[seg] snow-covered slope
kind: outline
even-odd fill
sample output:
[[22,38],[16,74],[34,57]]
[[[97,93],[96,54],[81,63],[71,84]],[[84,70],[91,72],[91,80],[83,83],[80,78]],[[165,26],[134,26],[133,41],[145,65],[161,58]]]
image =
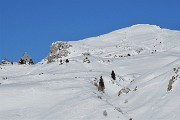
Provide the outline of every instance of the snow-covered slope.
[[[55,58],[54,62],[55,61],[57,61],[57,58],[66,57],[66,58],[70,58],[74,57],[81,56],[87,53],[97,57],[97,56],[105,58],[117,58],[122,57],[135,56],[141,54],[146,54],[166,51],[174,48],[178,48],[180,44],[179,40],[180,36],[179,31],[173,31],[166,29],[161,29],[160,27],[153,25],[143,24],[139,24],[130,27],[114,31],[108,34],[103,35],[96,37],[89,38],[82,40],[78,41],[68,42],[69,43],[58,41],[53,43],[50,50],[49,57]],[[47,62],[47,58],[43,60],[43,61]]]
[[[0,68],[0,119],[3,120],[83,120],[99,120],[103,119],[114,120],[128,120],[131,118],[134,120],[176,120],[180,119],[179,109],[180,105],[179,101],[180,97],[180,32],[159,28],[161,27],[150,25],[136,25],[122,29],[100,36],[77,41],[70,42],[63,44],[70,47],[62,47],[62,42],[56,42],[51,45],[51,53],[47,56],[52,56],[55,55],[55,62],[47,63],[48,57],[44,58],[40,63],[31,66],[27,65],[1,65]],[[100,76],[103,78],[105,87],[104,92],[98,91],[98,88]],[[111,72],[113,69],[116,75],[116,80],[111,79]],[[63,55],[58,55],[62,50],[65,51]],[[69,59],[69,63],[64,62],[65,59]],[[60,64],[60,59],[65,63]]]

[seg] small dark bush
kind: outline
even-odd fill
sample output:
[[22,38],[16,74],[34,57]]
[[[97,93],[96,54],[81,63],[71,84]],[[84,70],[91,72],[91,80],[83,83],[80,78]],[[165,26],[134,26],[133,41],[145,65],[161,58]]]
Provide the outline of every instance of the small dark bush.
[[103,113],[104,116],[107,116],[108,115],[106,110],[104,110]]
[[98,91],[100,91],[104,92],[105,87],[104,82],[102,76],[100,78],[98,89]]
[[116,80],[116,76],[114,71],[112,69],[111,76],[113,79],[114,80]]
[[68,63],[69,63],[69,60],[67,58],[65,62]]

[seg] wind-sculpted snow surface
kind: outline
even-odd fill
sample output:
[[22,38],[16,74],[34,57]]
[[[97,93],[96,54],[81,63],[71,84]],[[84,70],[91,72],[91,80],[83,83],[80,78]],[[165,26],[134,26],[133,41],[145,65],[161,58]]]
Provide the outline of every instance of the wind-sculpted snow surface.
[[[176,120],[180,119],[179,109],[180,105],[180,52],[180,32],[160,28],[156,26],[146,25],[136,25],[134,26],[115,31],[108,34],[79,41],[68,42],[66,45],[73,45],[65,49],[69,53],[65,56],[61,57],[62,63],[57,59],[47,65],[45,59],[36,65],[0,65],[0,120],[105,120],[103,119],[112,120]],[[104,83],[104,91],[98,91],[99,83],[101,75]],[[115,80],[111,78],[111,73],[113,69],[116,78]],[[64,62],[66,58],[70,61],[68,63]],[[90,62],[84,62],[84,60],[88,60]]]

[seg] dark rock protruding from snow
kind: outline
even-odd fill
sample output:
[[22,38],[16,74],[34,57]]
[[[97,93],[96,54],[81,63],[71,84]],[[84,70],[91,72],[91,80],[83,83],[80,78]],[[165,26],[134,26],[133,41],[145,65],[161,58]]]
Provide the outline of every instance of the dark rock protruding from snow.
[[83,63],[90,63],[90,60],[86,57],[83,61]]
[[33,60],[32,59],[28,54],[26,51],[20,59],[18,63],[21,64],[30,64],[30,65],[34,64]]

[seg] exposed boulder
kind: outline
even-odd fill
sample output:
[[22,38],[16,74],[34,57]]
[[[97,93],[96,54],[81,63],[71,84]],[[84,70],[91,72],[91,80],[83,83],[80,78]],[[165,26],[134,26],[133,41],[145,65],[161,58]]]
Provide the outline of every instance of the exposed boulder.
[[127,94],[128,93],[130,92],[130,89],[125,87],[126,88],[123,88],[119,91],[118,96],[119,96],[123,93]]
[[90,60],[86,57],[83,61],[83,63],[90,63]]

